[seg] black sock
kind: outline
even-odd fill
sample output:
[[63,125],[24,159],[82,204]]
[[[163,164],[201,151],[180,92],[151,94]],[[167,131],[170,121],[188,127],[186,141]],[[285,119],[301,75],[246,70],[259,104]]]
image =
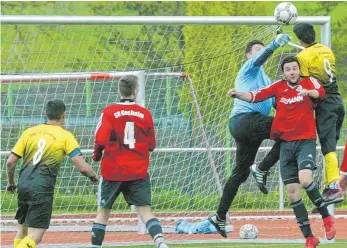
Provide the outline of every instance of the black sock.
[[102,243],[104,239],[106,227],[106,225],[97,223],[93,223],[92,232],[91,231],[92,243],[92,247],[94,248],[101,247]]
[[146,227],[153,240],[153,241],[158,247],[157,243],[159,242],[162,242],[163,240],[162,228],[160,224],[160,221],[156,218],[152,218],[146,222]]
[[313,237],[312,231],[310,227],[308,216],[308,213],[304,204],[301,199],[299,201],[292,203],[291,204],[292,207],[297,220],[297,222],[305,238],[309,237]]
[[330,215],[326,206],[322,207],[320,207],[323,202],[323,199],[316,184],[313,182],[308,186],[303,188],[305,189],[308,196],[312,202],[318,209],[323,219],[324,218],[330,216]]

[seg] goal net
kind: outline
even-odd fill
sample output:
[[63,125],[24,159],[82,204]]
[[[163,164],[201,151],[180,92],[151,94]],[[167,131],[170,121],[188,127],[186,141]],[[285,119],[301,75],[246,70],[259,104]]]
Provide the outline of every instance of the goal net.
[[[217,209],[222,189],[235,163],[235,145],[228,131],[228,123],[233,101],[225,96],[233,84],[238,71],[245,60],[245,46],[251,40],[258,39],[267,44],[276,36],[277,25],[256,25],[214,24],[213,20],[194,25],[190,22],[175,24],[154,24],[128,23],[98,24],[86,18],[85,23],[65,24],[45,16],[40,24],[20,22],[3,23],[1,27],[1,69],[1,174],[1,238],[4,245],[11,245],[16,229],[16,222],[13,218],[17,205],[16,195],[5,194],[6,178],[6,159],[21,133],[27,128],[45,122],[44,107],[47,101],[56,98],[63,100],[67,107],[67,118],[64,126],[77,137],[87,161],[99,172],[98,164],[91,161],[95,127],[102,110],[106,106],[118,101],[117,81],[123,74],[137,74],[141,79],[141,93],[138,102],[150,109],[153,115],[157,139],[157,148],[151,155],[150,173],[152,184],[152,202],[153,212],[161,221],[166,238],[170,242],[206,242],[210,240],[222,240],[218,234],[179,234],[176,227],[182,220],[191,223],[202,222]],[[241,187],[230,209],[229,237],[236,241],[241,226],[245,224],[256,224],[259,230],[259,240],[296,240],[302,238],[285,195],[279,177],[278,166],[274,166],[268,179],[269,195],[261,194],[251,176]],[[75,169],[67,158],[61,167],[57,181],[51,225],[43,240],[44,247],[55,245],[82,247],[90,243],[90,232],[97,208],[96,201],[97,186],[93,185]],[[119,197],[114,204],[104,244],[143,244],[151,242],[136,214],[126,203],[123,197]],[[265,71],[273,81],[281,78],[280,62],[286,55],[298,53],[297,48],[287,46],[277,50],[264,65]],[[313,229],[320,237],[324,237],[321,220],[316,216],[310,216]],[[255,160],[259,163],[271,147],[271,141],[265,141]],[[315,179],[320,182],[323,158],[318,154],[319,168]],[[308,210],[313,206],[304,197]],[[19,165],[15,173],[18,179]]]

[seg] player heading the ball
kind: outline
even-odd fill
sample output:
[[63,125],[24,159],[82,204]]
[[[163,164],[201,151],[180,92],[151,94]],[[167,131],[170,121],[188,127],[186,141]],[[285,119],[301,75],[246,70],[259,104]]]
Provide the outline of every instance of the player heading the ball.
[[301,198],[300,192],[301,186],[305,189],[308,196],[311,201],[318,209],[322,217],[327,239],[329,240],[334,238],[336,233],[334,226],[334,219],[329,213],[317,186],[313,181],[313,172],[316,167],[316,124],[314,116],[314,108],[317,104],[318,99],[322,100],[326,97],[326,92],[319,82],[313,77],[300,78],[300,67],[298,59],[292,55],[283,60],[281,66],[285,79],[278,81],[267,87],[253,92],[238,92],[232,89],[228,92],[229,96],[234,97],[247,102],[260,102],[271,97],[275,97],[277,106],[277,111],[272,125],[271,134],[271,139],[281,141],[280,146],[280,171],[282,179],[287,189],[287,194],[300,228],[306,240],[306,247],[313,248],[317,246],[319,242],[313,235],[310,227],[307,210]]

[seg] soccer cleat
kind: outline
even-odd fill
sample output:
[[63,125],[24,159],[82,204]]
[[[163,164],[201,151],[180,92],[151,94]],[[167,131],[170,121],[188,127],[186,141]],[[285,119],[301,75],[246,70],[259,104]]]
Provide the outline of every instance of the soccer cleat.
[[330,240],[334,238],[336,234],[336,230],[334,226],[334,222],[335,222],[333,217],[331,216],[327,216],[329,217],[323,218],[323,221],[326,235],[326,239]]
[[256,181],[256,183],[260,191],[265,194],[268,194],[268,191],[266,187],[265,188],[267,176],[267,172],[263,172],[258,169],[256,164],[254,164],[251,166],[251,170],[252,174]]
[[319,242],[319,240],[315,237],[308,237],[306,238],[306,242],[305,244],[306,248],[314,248],[318,246]]
[[[326,188],[323,190],[322,197],[324,201],[322,205],[327,206],[336,203],[342,202],[344,198],[343,193],[338,189],[334,189]],[[312,211],[312,213],[319,213],[319,211],[317,207],[314,207]]]
[[208,218],[208,219],[210,222],[224,238],[227,238],[226,230],[226,220],[222,220],[217,216],[219,215],[215,214],[209,217]]
[[343,193],[338,189],[332,189],[328,188],[324,190],[322,196],[323,199],[326,203],[326,205],[330,205],[330,204],[342,202],[344,198]]

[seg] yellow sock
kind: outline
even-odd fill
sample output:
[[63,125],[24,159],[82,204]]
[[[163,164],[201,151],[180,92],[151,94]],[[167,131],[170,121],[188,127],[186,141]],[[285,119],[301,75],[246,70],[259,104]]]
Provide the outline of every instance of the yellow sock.
[[16,247],[17,248],[36,248],[36,244],[34,240],[30,237],[26,236]]
[[23,240],[21,239],[16,239],[15,237],[14,242],[14,248],[17,248],[17,245]]
[[329,184],[333,182],[337,182],[339,179],[339,175],[338,160],[336,152],[331,152],[325,155],[325,174],[324,185],[328,186]]

